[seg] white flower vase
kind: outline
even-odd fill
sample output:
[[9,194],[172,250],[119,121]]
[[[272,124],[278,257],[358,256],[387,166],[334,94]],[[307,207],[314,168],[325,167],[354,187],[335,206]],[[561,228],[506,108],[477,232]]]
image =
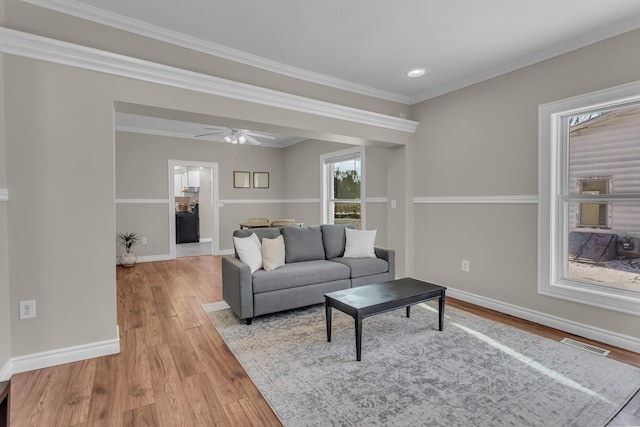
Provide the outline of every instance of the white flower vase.
[[120,262],[120,264],[124,267],[133,267],[135,264],[137,260],[135,253],[131,252],[126,252],[121,255]]

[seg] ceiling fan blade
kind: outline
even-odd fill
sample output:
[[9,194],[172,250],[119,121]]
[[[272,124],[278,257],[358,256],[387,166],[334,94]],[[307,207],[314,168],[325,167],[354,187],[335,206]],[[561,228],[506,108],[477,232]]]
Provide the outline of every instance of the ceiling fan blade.
[[205,136],[221,134],[225,133],[227,133],[223,131],[221,132],[214,132],[208,133],[197,135],[194,136],[196,137],[201,137]]
[[247,132],[246,135],[250,135],[256,137],[258,137],[266,139],[274,140],[276,139],[274,136],[266,135],[258,133],[251,132]]
[[251,136],[247,134],[245,134],[245,136],[249,142],[250,142],[255,145],[260,145],[261,143],[261,142]]

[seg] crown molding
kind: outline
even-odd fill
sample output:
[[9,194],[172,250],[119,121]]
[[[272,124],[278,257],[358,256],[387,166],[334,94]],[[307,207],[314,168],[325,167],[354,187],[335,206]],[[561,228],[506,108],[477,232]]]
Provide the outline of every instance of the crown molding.
[[9,199],[9,190],[7,189],[1,189],[0,187],[0,202],[7,202]]
[[171,30],[111,12],[74,0],[21,0],[24,2],[97,23],[186,48],[290,77],[364,95],[401,103],[408,104],[410,98],[404,95],[379,89],[291,66],[264,58]]
[[9,29],[5,27],[0,27],[0,52],[109,74],[223,97],[325,117],[410,133],[414,133],[419,123],[409,120],[304,97],[225,79],[96,49]]
[[631,17],[616,24],[537,52],[502,66],[488,69],[469,78],[462,79],[441,87],[430,89],[414,95],[406,95],[379,89],[291,66],[177,32],[111,12],[74,0],[20,0],[23,2],[90,21],[189,49],[298,79],[360,94],[410,105],[416,104],[436,97],[533,64],[639,28],[636,17]]
[[639,28],[640,26],[637,17],[632,16],[613,25],[608,26],[562,43],[555,44],[549,48],[540,50],[506,64],[495,67],[488,68],[483,72],[478,72],[471,77],[455,81],[445,86],[437,87],[409,97],[408,104],[413,105],[475,84],[546,60],[605,40]]

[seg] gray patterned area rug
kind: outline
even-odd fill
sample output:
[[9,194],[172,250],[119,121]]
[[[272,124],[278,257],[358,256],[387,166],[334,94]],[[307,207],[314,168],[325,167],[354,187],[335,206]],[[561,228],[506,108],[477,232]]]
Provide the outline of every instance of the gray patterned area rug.
[[406,318],[404,309],[366,318],[363,323],[362,362],[356,362],[353,318],[333,309],[332,343],[327,342],[323,305],[258,317],[248,326],[222,305],[210,305],[205,311],[230,348],[285,426],[565,426],[605,426],[640,388],[640,369],[513,328],[451,307],[446,308],[444,332],[438,331],[437,309],[429,303],[412,307],[411,318]]

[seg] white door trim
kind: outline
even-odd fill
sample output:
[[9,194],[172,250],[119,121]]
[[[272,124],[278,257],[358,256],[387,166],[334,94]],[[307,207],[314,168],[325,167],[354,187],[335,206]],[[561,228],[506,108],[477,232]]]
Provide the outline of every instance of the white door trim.
[[168,207],[169,221],[169,237],[170,259],[176,259],[176,250],[175,235],[176,231],[175,220],[175,203],[172,203],[175,199],[174,172],[174,166],[185,166],[212,168],[212,173],[211,197],[212,203],[211,209],[212,213],[212,230],[213,235],[212,242],[212,255],[220,255],[219,230],[219,170],[218,162],[207,162],[195,161],[177,160],[169,159],[168,164],[169,208]]

